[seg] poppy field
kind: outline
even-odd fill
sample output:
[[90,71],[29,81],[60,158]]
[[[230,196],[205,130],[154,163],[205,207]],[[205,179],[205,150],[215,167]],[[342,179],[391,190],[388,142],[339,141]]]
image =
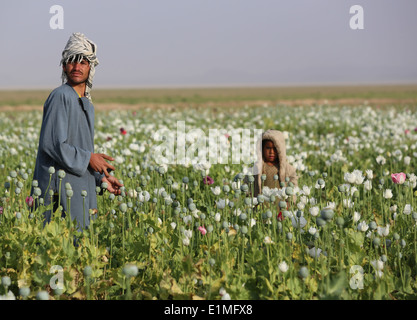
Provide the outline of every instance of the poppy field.
[[[127,109],[96,111],[95,126],[95,151],[114,156],[115,176],[125,184],[121,196],[108,193],[103,185],[97,188],[98,211],[91,211],[91,225],[81,232],[73,221],[56,210],[49,224],[44,225],[43,212],[52,208],[42,205],[45,194],[36,189],[36,181],[32,180],[42,115],[42,111],[2,112],[0,119],[0,299],[84,299],[103,300],[136,299],[225,300],[254,299],[258,300],[364,299],[415,299],[417,295],[417,115],[414,105],[334,105],[330,104],[292,105],[273,103],[249,105],[242,106],[204,107],[200,106]],[[230,131],[278,129],[286,136],[288,162],[297,169],[298,186],[277,182],[276,189],[264,188],[261,196],[251,198],[252,179],[245,179],[251,165],[241,162],[196,163],[188,157],[183,163],[162,164],[155,150],[180,123],[185,123],[186,147],[191,146],[198,137],[193,128],[208,134],[211,128],[223,133],[222,151],[231,156],[233,143]],[[66,194],[61,194],[71,203],[71,195],[85,190],[74,190],[68,185]],[[52,167],[50,174],[61,174]],[[35,203],[41,204],[36,210],[32,210]]]

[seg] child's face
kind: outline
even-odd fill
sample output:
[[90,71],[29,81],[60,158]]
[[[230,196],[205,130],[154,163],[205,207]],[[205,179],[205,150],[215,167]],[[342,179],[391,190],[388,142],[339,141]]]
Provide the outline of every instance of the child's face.
[[263,147],[263,157],[265,162],[267,162],[271,163],[276,161],[278,157],[277,151],[272,141],[266,141]]

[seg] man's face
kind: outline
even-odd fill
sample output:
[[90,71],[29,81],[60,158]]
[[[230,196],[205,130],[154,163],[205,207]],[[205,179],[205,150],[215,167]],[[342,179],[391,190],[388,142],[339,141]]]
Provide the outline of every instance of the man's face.
[[70,85],[77,85],[86,82],[88,78],[90,70],[90,66],[89,62],[85,59],[84,59],[80,62],[69,62],[65,65],[63,65],[63,69],[67,76],[67,79]]

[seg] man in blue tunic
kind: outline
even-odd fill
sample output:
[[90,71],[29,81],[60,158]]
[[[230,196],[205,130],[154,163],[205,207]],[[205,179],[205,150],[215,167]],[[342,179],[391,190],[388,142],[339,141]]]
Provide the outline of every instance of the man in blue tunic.
[[[107,190],[115,194],[120,194],[121,183],[107,171],[116,170],[107,160],[113,161],[114,159],[108,155],[94,153],[94,109],[91,99],[90,91],[92,87],[92,82],[98,61],[96,55],[97,46],[80,33],[73,33],[70,38],[62,54],[62,85],[51,92],[44,105],[43,117],[36,163],[33,180],[37,180],[45,205],[49,205],[53,201],[55,206],[54,210],[60,205],[65,213],[70,212],[71,218],[77,220],[78,228],[89,225],[90,218],[89,209],[97,209],[96,186],[100,186],[103,182],[107,183]],[[70,200],[70,207],[67,207],[66,187],[69,183],[73,191]],[[46,211],[45,218],[49,223],[51,216],[51,211]],[[61,180],[58,174],[59,169],[65,171],[65,175]],[[50,171],[55,171],[50,180]]]

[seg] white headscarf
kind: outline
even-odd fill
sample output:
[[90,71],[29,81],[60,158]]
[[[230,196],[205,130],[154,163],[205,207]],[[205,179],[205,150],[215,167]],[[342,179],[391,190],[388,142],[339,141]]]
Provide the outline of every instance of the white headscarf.
[[[86,87],[85,94],[87,98],[91,101],[91,97],[90,93],[92,86],[94,76],[95,72],[95,67],[100,63],[96,57],[97,45],[90,40],[86,38],[84,34],[78,32],[72,34],[69,39],[62,53],[61,65],[65,64],[69,62],[74,62],[77,58],[77,62],[81,62],[84,57],[89,61],[90,67],[90,71],[89,76],[86,82]],[[67,80],[67,76],[63,70],[61,78],[63,83]]]

